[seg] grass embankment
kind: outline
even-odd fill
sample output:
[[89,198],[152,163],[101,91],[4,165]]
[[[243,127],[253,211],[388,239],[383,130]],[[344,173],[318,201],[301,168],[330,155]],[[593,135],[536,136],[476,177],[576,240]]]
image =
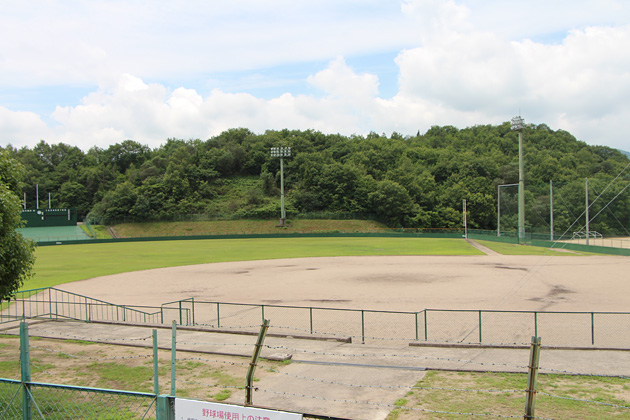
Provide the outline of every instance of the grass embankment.
[[217,221],[163,222],[125,223],[114,226],[115,231],[122,238],[172,236],[234,235],[239,234],[274,234],[297,233],[374,233],[386,231],[392,231],[380,223],[368,220],[294,220],[288,221],[288,227],[278,228],[278,220],[219,220]]
[[[471,413],[481,416],[518,416],[524,412],[527,383],[527,374],[451,372],[432,371],[427,373],[423,380],[419,381],[405,396],[396,402],[400,409],[394,409],[386,419],[391,420],[400,420],[424,418],[441,419],[451,419],[462,418],[466,415],[453,415],[422,411],[418,409],[459,413]],[[541,418],[575,419],[628,418],[630,414],[630,380],[626,378],[618,378],[591,376],[540,375],[537,382],[538,392],[535,405],[535,414]],[[599,404],[593,402],[613,404],[626,407],[622,408]],[[475,390],[502,390],[507,392],[492,392]],[[569,399],[550,397],[540,393],[544,393]],[[574,401],[576,399],[588,400],[594,402]]]
[[482,253],[461,239],[403,238],[382,238],[277,238],[159,241],[87,244],[39,247],[36,252],[35,276],[24,284],[23,290],[51,286],[100,276],[148,269],[208,263],[253,260],[311,257],[400,255],[481,255]]

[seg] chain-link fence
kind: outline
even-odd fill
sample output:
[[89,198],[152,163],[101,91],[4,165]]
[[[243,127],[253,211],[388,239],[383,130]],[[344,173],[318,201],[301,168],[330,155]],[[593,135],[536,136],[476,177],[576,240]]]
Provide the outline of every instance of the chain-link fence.
[[156,419],[156,396],[152,394],[69,386],[63,385],[32,383],[24,384],[19,381],[0,379],[0,418],[20,420],[26,418],[51,420],[84,419]]
[[[0,418],[20,420],[43,419],[123,419],[127,418],[140,419],[158,419],[158,384],[155,380],[155,393],[147,393],[36,382],[31,380],[31,366],[39,366],[31,361],[28,328],[28,323],[20,322],[18,363],[19,379],[6,379],[14,369],[8,369],[4,366],[13,362],[4,360],[7,355],[0,357],[1,374],[6,378],[0,379]],[[154,357],[154,378],[158,376],[157,361],[157,336],[154,331],[153,353]],[[15,352],[9,352],[15,357]]]

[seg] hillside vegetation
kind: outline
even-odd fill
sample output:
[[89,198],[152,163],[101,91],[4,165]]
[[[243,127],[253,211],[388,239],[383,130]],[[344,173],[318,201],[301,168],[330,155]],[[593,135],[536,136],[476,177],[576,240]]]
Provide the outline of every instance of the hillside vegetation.
[[385,226],[378,222],[366,220],[290,220],[285,228],[278,228],[278,220],[221,220],[219,221],[195,221],[124,223],[115,226],[115,231],[119,237],[126,238],[167,236],[186,236],[258,234],[305,233],[332,233],[336,232],[347,233],[376,233],[388,230]]
[[[280,216],[279,190],[280,180],[279,159],[270,157],[271,146],[291,146],[292,156],[284,161],[287,212],[289,217],[374,218],[391,227],[445,228],[462,227],[462,200],[467,199],[469,228],[495,229],[497,224],[497,185],[518,183],[518,136],[507,122],[497,126],[485,125],[459,129],[451,126],[433,127],[423,134],[407,138],[395,132],[391,135],[345,136],[314,131],[280,130],[256,134],[244,128],[228,130],[208,140],[169,139],[155,150],[129,139],[104,149],[93,147],[86,152],[63,143],[50,145],[43,141],[31,149],[5,148],[26,168],[27,204],[30,209],[35,205],[35,185],[39,184],[40,206],[47,205],[48,191],[52,194],[52,207],[77,207],[80,215],[107,224],[163,220],[185,220],[192,214],[231,219],[276,219]],[[569,228],[584,209],[584,178],[590,178],[591,195],[605,193],[590,211],[594,216],[624,188],[623,182],[606,187],[630,162],[623,153],[607,147],[589,146],[562,130],[554,131],[542,124],[527,126],[524,131],[525,140],[527,225],[544,228],[549,222],[549,181],[553,180],[555,201],[558,208],[555,218],[557,232]],[[630,215],[627,189],[622,198],[611,203],[592,223],[592,230],[626,232]],[[502,211],[502,231],[515,227],[514,189],[506,190]],[[627,184],[628,175],[618,178]]]

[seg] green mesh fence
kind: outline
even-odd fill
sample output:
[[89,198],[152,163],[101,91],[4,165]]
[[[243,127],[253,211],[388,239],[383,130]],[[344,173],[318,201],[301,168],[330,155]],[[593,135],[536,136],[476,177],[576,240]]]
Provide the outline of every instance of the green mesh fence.
[[156,395],[127,392],[44,384],[31,384],[31,408],[34,419],[122,419],[156,419]]
[[6,379],[0,379],[0,419],[11,419],[22,420],[22,384],[18,381],[13,381]]
[[[156,419],[156,395],[140,393],[50,384],[30,383],[28,387],[29,391],[29,408],[32,419],[63,420],[76,419]],[[0,419],[23,420],[23,385],[18,381],[0,379]]]

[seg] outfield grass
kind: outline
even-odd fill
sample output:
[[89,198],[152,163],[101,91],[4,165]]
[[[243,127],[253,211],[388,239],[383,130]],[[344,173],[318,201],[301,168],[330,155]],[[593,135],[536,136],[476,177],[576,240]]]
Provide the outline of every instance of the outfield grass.
[[207,263],[305,257],[398,255],[482,255],[482,253],[461,239],[405,238],[263,238],[261,239],[231,239],[135,242],[71,245],[39,247],[36,252],[35,276],[24,284],[23,290],[45,287],[101,276],[148,269]]

